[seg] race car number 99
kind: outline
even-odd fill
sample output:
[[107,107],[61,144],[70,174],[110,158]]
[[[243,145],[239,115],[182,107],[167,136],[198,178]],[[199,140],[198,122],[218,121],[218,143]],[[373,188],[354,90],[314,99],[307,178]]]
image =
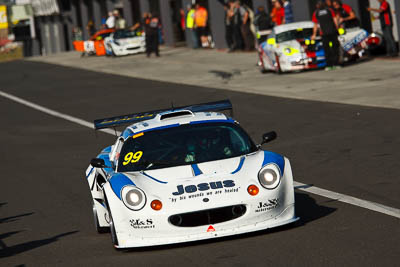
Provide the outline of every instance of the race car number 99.
[[124,166],[130,164],[130,163],[134,163],[138,162],[141,158],[143,154],[143,151],[137,151],[136,153],[130,152],[125,155],[123,164]]

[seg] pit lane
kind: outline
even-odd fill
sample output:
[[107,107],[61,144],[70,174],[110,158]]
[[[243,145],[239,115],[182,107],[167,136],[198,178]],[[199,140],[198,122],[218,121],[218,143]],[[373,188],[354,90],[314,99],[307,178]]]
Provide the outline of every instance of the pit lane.
[[[89,191],[83,175],[89,161],[101,148],[113,142],[114,138],[108,134],[98,133],[97,139],[90,129],[42,113],[0,97],[0,107],[3,115],[1,137],[3,172],[0,192],[1,256],[5,265],[114,265],[204,265],[250,265],[263,266],[267,264],[282,265],[391,265],[399,259],[399,219],[314,195],[296,191],[296,211],[302,219],[297,225],[219,240],[164,247],[118,252],[112,248],[109,235],[98,235],[93,228]],[[295,180],[393,207],[400,208],[397,162],[399,155],[400,140],[398,136],[400,111],[395,110],[287,99],[151,81],[108,75],[39,63],[21,61],[0,65],[1,72],[8,74],[2,77],[1,90],[66,114],[89,121],[96,118],[170,106],[172,101],[177,105],[229,98],[234,104],[235,116],[256,141],[261,139],[261,134],[272,129],[278,131],[279,139],[265,147],[291,158]]]

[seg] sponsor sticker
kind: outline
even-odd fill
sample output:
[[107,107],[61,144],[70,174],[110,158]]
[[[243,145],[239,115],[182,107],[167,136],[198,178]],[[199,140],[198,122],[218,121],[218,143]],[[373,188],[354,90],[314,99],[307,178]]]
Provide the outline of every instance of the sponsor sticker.
[[132,219],[129,221],[131,226],[135,229],[150,229],[155,228],[155,226],[152,219],[140,220],[142,219]]
[[278,198],[275,198],[271,199],[266,200],[268,201],[263,202],[259,202],[257,207],[255,211],[256,213],[260,212],[264,212],[269,211],[273,209],[274,209],[279,206],[279,200]]
[[226,180],[222,181],[208,182],[203,183],[186,185],[177,185],[176,190],[172,193],[173,197],[170,198],[172,202],[177,202],[177,200],[185,200],[197,198],[206,197],[213,195],[222,195],[228,193],[235,193],[239,192],[240,187],[236,187],[235,181],[231,180]]

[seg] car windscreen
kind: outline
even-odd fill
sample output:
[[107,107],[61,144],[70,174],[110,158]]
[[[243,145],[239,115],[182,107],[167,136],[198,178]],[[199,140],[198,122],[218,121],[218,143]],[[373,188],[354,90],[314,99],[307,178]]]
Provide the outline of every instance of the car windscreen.
[[293,30],[280,33],[276,35],[276,42],[279,43],[280,43],[292,40],[302,39],[309,38],[312,36],[313,30],[312,28],[304,28],[306,29]]
[[118,161],[118,172],[129,172],[163,168],[205,162],[231,158],[255,152],[257,148],[246,132],[237,124],[225,122],[211,122],[209,123],[195,123],[172,127],[140,133],[128,138],[121,149]]
[[136,37],[137,35],[136,31],[122,30],[118,31],[117,30],[114,34],[114,39],[118,39],[129,38]]

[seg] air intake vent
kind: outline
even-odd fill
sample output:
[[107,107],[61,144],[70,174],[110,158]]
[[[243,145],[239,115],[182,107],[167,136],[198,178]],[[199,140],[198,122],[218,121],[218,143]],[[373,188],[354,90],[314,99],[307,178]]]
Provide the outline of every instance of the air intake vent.
[[193,113],[191,111],[185,110],[183,111],[181,111],[173,112],[161,115],[160,120],[163,120],[177,117],[186,116],[193,116]]

